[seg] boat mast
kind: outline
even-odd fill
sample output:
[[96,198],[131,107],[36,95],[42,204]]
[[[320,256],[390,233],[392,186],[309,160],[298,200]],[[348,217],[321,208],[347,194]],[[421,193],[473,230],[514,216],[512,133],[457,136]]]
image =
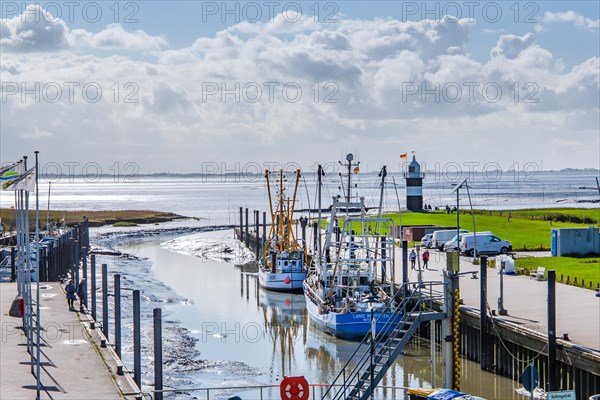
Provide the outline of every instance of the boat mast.
[[[381,186],[379,203],[378,214],[377,218],[379,219],[381,218],[383,203],[385,181],[385,179],[387,175],[387,170],[385,164],[379,174],[381,178]],[[380,221],[378,221],[377,224],[377,233],[379,236],[380,225]]]
[[350,152],[347,156],[348,164],[348,175],[347,194],[347,202],[350,203],[351,199],[351,173],[352,161],[353,157],[351,153]]
[[317,241],[317,248],[319,260],[320,262],[322,259],[322,247],[320,231],[321,231],[322,205],[321,201],[322,189],[322,182],[323,170],[321,165],[319,163],[317,172],[318,188],[318,224],[316,232],[317,236],[318,236]]
[[284,233],[283,228],[283,204],[284,200],[283,183],[283,171],[281,168],[280,173],[280,177],[279,181],[280,185],[278,215],[279,215],[278,226],[278,232],[279,236],[278,245],[278,250],[281,252],[283,249],[283,242],[282,244],[284,238],[283,233]]
[[[383,260],[383,243],[384,238],[381,234],[380,230],[381,226],[381,220],[380,222],[382,212],[383,202],[385,183],[385,179],[387,175],[387,170],[385,164],[378,175],[381,177],[381,186],[379,204],[378,212],[377,219],[378,217],[376,233],[377,236],[375,245],[376,247],[376,255],[380,254],[382,261],[381,260],[382,269],[385,264]],[[374,262],[374,272],[376,277],[377,266],[377,262]],[[381,278],[383,279],[383,274]]]
[[275,215],[274,215],[272,199],[270,185],[270,181],[269,177],[270,173],[268,169],[266,170],[265,171],[265,175],[267,186],[267,190],[268,196],[272,223],[270,228],[269,237],[272,237],[274,227],[274,223]]
[[[292,223],[294,210],[296,201],[297,191],[298,186],[300,177],[300,169],[295,171],[296,179],[294,191],[292,201],[291,208],[288,203],[288,225],[287,223],[288,231],[288,238],[293,237],[292,226],[291,228]],[[296,245],[295,240],[292,244],[292,250],[296,251]],[[289,239],[288,242],[289,244]]]

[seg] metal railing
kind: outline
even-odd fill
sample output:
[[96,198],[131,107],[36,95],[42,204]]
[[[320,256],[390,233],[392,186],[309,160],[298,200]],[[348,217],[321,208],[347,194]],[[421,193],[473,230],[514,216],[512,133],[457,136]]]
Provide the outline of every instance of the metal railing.
[[[270,395],[270,391],[275,390],[279,391],[280,384],[274,384],[270,385],[256,385],[234,386],[208,387],[195,387],[187,388],[167,389],[159,390],[140,394],[145,398],[153,399],[158,392],[163,394],[174,393],[204,392],[205,396],[204,399],[209,400],[216,398],[210,396],[223,396],[224,392],[238,391],[245,392],[252,391],[257,393],[259,397],[252,397],[252,399],[262,400],[273,399]],[[315,400],[324,398],[323,390],[332,386],[331,384],[325,384],[317,383],[315,384],[309,384],[310,399]],[[378,386],[379,391],[393,391],[391,396],[386,396],[389,400],[400,399],[404,399],[403,394],[396,394],[396,391],[404,391],[410,389],[409,387],[383,385],[385,386]],[[339,387],[344,386],[341,384],[333,385]],[[201,398],[199,394],[196,398]]]
[[[385,314],[392,313],[402,315],[400,320],[392,317],[388,319],[375,335],[372,346],[370,345],[371,332],[367,333],[358,345],[356,349],[323,396],[324,398],[337,387],[342,387],[332,398],[336,399],[345,397],[360,380],[360,376],[366,371],[365,367],[370,366],[372,354],[371,346],[377,349],[384,347],[389,347],[389,343],[399,335],[400,331],[408,325],[409,317],[418,316],[425,309],[432,309],[434,300],[443,299],[444,291],[434,293],[433,286],[443,286],[444,282],[409,282],[397,292],[393,302],[384,309],[377,312],[381,312],[375,320],[377,325]],[[407,293],[398,305],[394,306],[395,299],[402,293]],[[416,290],[408,291],[411,286]],[[424,293],[423,289],[429,287]],[[360,355],[359,361],[355,359]],[[409,323],[415,322],[415,318]],[[364,349],[361,355],[360,349]],[[356,365],[351,366],[352,362]]]

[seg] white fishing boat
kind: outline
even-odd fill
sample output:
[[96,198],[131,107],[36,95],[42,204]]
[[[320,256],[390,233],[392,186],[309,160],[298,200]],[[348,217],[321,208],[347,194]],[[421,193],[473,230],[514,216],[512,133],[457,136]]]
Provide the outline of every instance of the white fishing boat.
[[[397,313],[389,312],[389,306],[394,296],[393,280],[394,264],[393,238],[394,224],[390,218],[381,218],[381,210],[375,218],[367,217],[363,197],[355,203],[349,194],[343,202],[334,196],[324,247],[316,255],[314,272],[305,280],[304,289],[308,312],[311,319],[321,329],[339,338],[350,340],[362,339],[373,327],[378,331],[393,329],[402,316]],[[356,216],[350,215],[348,210],[360,210],[360,215]],[[386,171],[385,166],[382,170],[382,194]]]
[[272,200],[271,193],[271,173],[266,170],[267,189],[269,198],[271,217],[271,226],[263,247],[262,255],[259,261],[259,284],[266,289],[285,292],[302,291],[303,287],[303,282],[306,277],[307,256],[305,243],[301,240],[295,238],[293,228],[293,215],[300,175],[300,170],[294,171],[295,179],[293,195],[291,198],[286,198],[286,189],[284,185],[284,172],[280,170],[277,179],[278,186],[275,205]]

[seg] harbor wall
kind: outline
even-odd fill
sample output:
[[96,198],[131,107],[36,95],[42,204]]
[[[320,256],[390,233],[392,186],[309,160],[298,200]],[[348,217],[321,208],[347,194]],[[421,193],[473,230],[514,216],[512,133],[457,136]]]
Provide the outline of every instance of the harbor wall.
[[[482,360],[480,347],[482,340],[479,311],[460,306],[460,354],[467,359],[478,363],[487,362],[480,369],[520,382],[523,371],[531,363],[536,366],[539,373],[539,387],[548,390],[548,346],[547,335],[525,327],[491,318],[486,328],[488,360]],[[557,357],[556,366],[557,386],[562,390],[575,390],[578,400],[587,400],[590,396],[600,393],[600,352],[584,347],[562,339],[557,339]],[[430,329],[429,322],[424,322],[419,329],[418,335],[425,338],[430,339]],[[441,324],[437,323],[436,328],[436,344],[441,345],[442,335]],[[442,304],[437,304],[440,309]]]

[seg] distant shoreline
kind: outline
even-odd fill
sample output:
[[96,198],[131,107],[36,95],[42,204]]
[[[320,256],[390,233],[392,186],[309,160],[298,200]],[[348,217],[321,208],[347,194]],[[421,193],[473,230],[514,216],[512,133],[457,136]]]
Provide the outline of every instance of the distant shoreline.
[[[131,175],[126,175],[119,177],[124,182],[130,181],[135,182],[135,178],[153,178],[168,177],[191,178],[215,178],[226,176],[236,176],[241,174],[261,178],[265,177],[263,173],[258,173],[252,172],[256,169],[248,170],[241,169],[237,171],[214,173],[193,172],[181,173],[167,172],[145,173],[138,173]],[[477,174],[493,174],[496,172],[539,173],[600,173],[600,169],[594,168],[565,168],[558,170],[519,170],[515,171],[511,169],[504,170],[500,169],[470,170],[465,172]],[[51,181],[60,179],[87,178],[91,176],[80,174],[39,174],[40,178]],[[92,176],[95,180],[103,178],[114,178],[115,174],[98,174]],[[372,171],[361,170],[359,173],[368,175],[379,174],[380,170]],[[445,172],[438,170],[425,170],[424,173],[429,174],[440,174]],[[396,172],[389,172],[392,174],[402,174],[403,170]],[[315,172],[310,169],[307,169],[308,172]]]
[[[184,216],[170,212],[165,212],[149,210],[115,210],[99,211],[79,210],[75,211],[59,210],[50,210],[49,221],[59,225],[63,224],[70,226],[81,223],[84,218],[84,216],[88,218],[90,227],[110,226],[112,225],[123,226],[134,226],[140,224],[151,224],[168,222],[183,219],[189,219],[189,217]],[[1,208],[0,211],[0,217],[5,226],[14,224],[14,209]],[[39,210],[41,225],[45,224],[47,214],[45,210]],[[30,222],[35,222],[35,210],[29,210],[29,217]]]

